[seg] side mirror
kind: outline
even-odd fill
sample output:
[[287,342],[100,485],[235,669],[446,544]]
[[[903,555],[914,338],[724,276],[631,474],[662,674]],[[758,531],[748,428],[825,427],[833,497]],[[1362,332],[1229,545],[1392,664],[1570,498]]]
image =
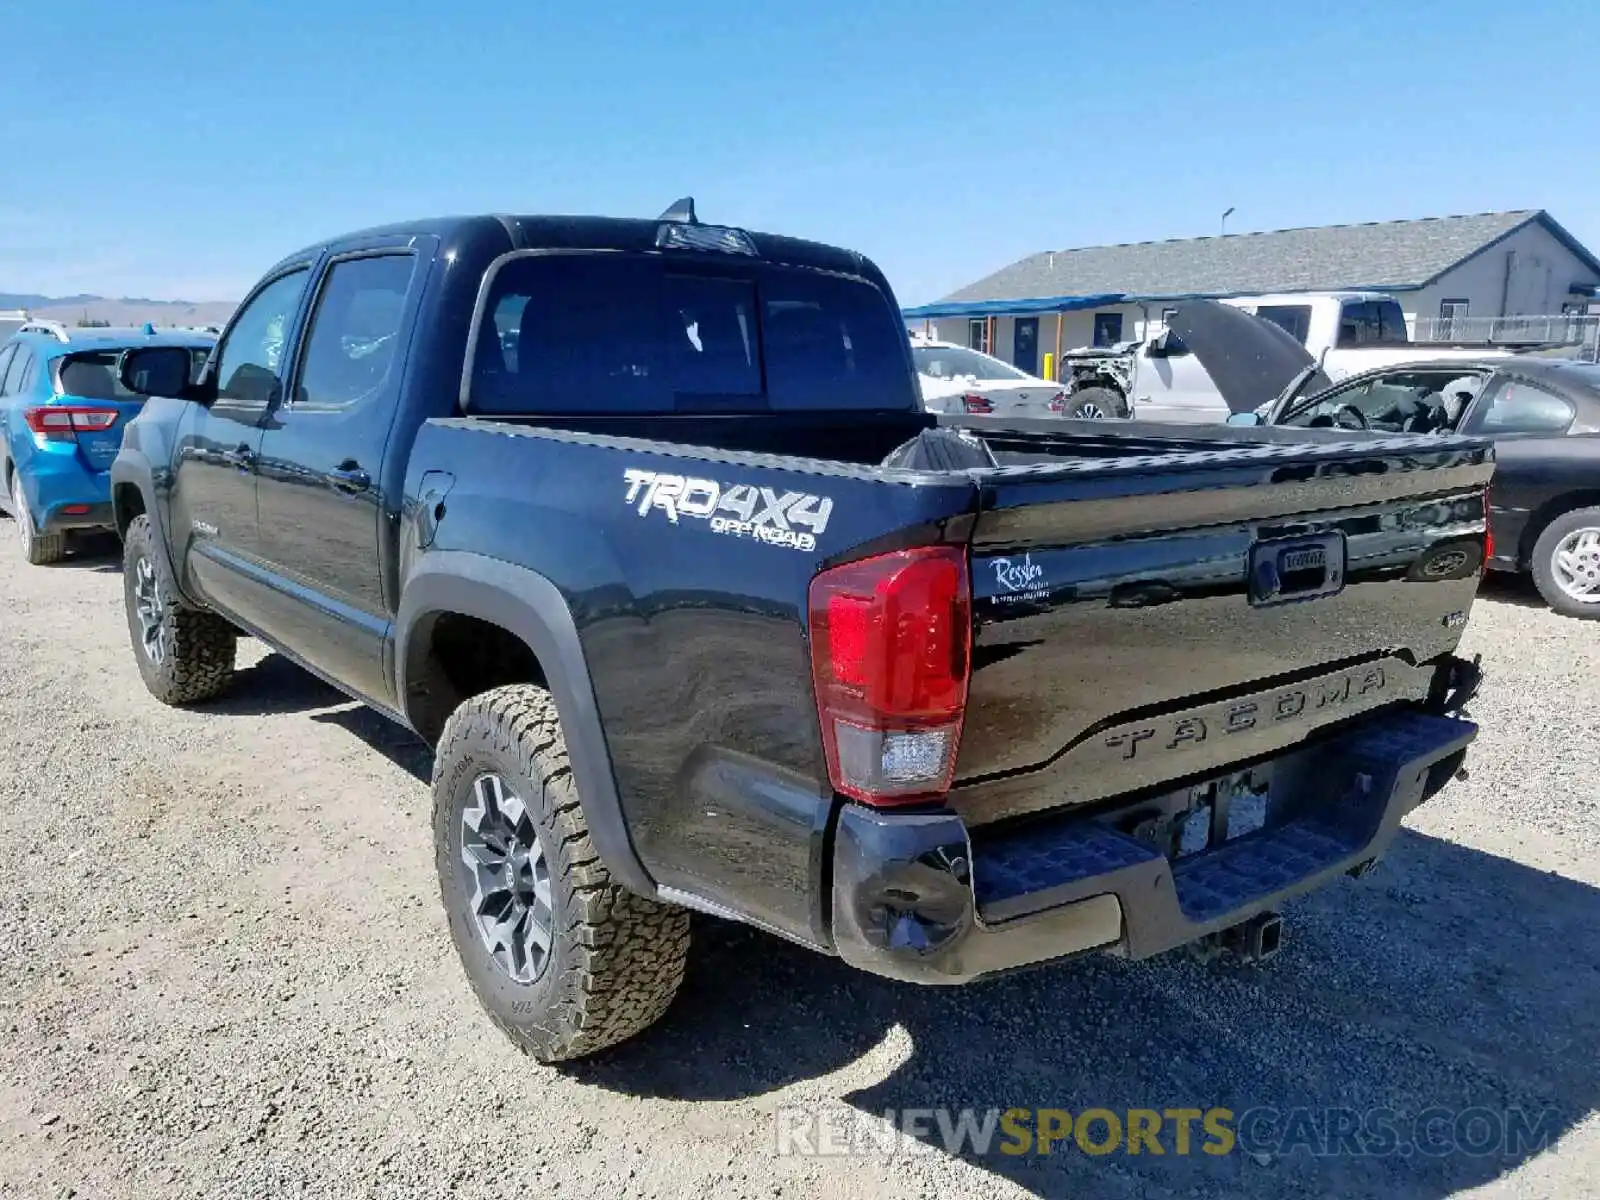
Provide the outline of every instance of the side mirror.
[[181,346],[154,346],[127,350],[121,356],[118,369],[119,378],[124,388],[133,393],[146,396],[183,397],[189,394],[192,350]]
[[1226,425],[1251,427],[1264,425],[1265,423],[1261,415],[1253,411],[1231,413],[1225,420]]

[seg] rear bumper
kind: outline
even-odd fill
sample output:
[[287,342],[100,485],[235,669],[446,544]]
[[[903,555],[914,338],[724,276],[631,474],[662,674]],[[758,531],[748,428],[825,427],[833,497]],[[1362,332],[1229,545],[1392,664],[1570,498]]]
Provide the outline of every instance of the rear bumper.
[[848,963],[878,974],[919,983],[955,983],[1098,948],[1138,958],[1154,955],[1240,923],[1298,894],[1313,890],[1384,851],[1404,815],[1438,791],[1457,771],[1477,727],[1465,720],[1405,708],[1375,715],[1330,738],[1286,756],[1284,778],[1293,782],[1284,820],[1178,860],[1098,819],[1074,815],[1038,821],[975,841],[960,817],[949,811],[893,813],[848,806],[838,822],[833,861],[832,923],[835,948]]
[[114,524],[110,493],[109,471],[95,471],[86,466],[75,443],[52,443],[44,446],[32,444],[26,457],[18,456],[15,462],[39,533],[111,528]]
[[93,503],[79,501],[63,500],[54,505],[39,521],[41,533],[50,533],[80,530],[104,530],[114,528],[112,504],[108,501]]

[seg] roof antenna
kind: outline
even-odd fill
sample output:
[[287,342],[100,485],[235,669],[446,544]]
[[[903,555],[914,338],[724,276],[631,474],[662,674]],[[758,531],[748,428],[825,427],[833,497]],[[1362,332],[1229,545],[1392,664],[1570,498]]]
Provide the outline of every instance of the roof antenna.
[[658,219],[659,221],[689,224],[697,224],[693,197],[683,197],[672,204]]

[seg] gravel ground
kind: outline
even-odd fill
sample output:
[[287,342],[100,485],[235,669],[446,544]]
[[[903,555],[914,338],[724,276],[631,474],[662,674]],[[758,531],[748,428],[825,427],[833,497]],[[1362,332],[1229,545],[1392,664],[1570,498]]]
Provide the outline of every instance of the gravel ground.
[[[0,573],[0,901],[0,1196],[511,1196],[546,1186],[556,1196],[1287,1196],[1600,1195],[1600,857],[1600,627],[1549,615],[1521,587],[1493,587],[1476,607],[1466,641],[1490,669],[1470,774],[1417,814],[1378,871],[1290,906],[1290,949],[1268,966],[1248,972],[1174,955],[1140,965],[1095,958],[966,989],[926,991],[881,982],[762,935],[712,923],[699,926],[689,982],[659,1029],[600,1061],[555,1070],[522,1059],[477,1010],[448,944],[431,869],[425,753],[398,731],[248,642],[234,693],[202,712],[169,711],[145,695],[126,641],[116,563],[102,558],[31,570],[11,559]],[[920,1143],[898,1156],[778,1157],[775,1110],[802,1105],[837,1117],[921,1107],[1216,1107],[1342,1106],[1415,1115],[1431,1105],[1554,1111],[1549,1148],[1503,1155],[1315,1157],[1302,1150],[1227,1155],[981,1156]]]

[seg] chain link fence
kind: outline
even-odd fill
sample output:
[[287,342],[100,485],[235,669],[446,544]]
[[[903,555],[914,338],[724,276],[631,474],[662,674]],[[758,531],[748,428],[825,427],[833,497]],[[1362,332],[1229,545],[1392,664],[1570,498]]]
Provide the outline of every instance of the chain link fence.
[[1577,351],[1575,357],[1591,362],[1600,361],[1600,315],[1561,314],[1557,315],[1523,315],[1496,317],[1457,317],[1417,318],[1414,324],[1413,341],[1419,343],[1443,343],[1510,347],[1527,346],[1571,346]]

